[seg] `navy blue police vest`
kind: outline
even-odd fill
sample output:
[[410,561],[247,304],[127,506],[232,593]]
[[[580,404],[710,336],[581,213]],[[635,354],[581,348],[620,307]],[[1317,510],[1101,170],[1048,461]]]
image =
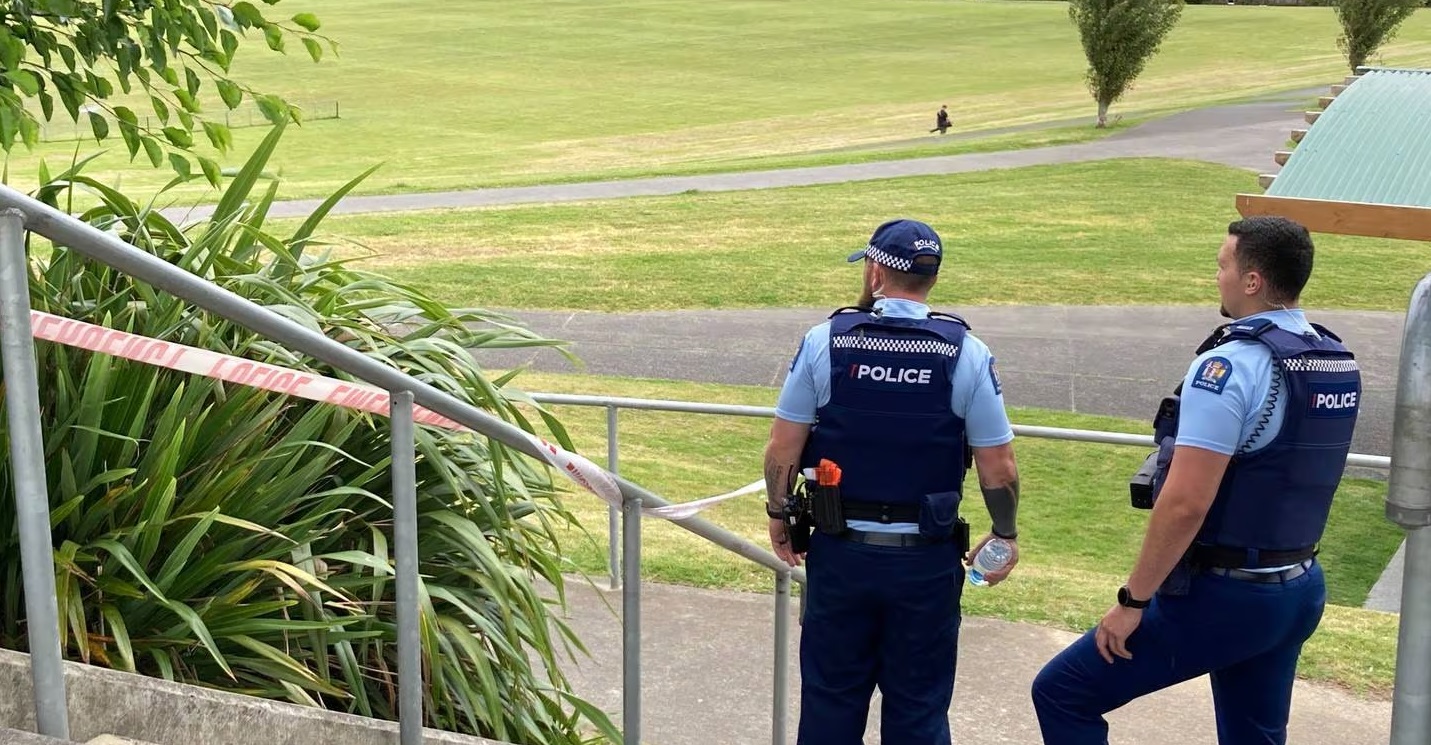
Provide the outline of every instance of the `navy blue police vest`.
[[[1258,553],[1311,551],[1321,539],[1350,448],[1361,396],[1360,374],[1353,354],[1340,343],[1340,339],[1322,326],[1311,324],[1322,338],[1284,330],[1265,318],[1229,325],[1216,346],[1239,340],[1259,342],[1269,349],[1275,364],[1268,401],[1275,401],[1284,415],[1277,436],[1256,451],[1234,453],[1193,547],[1241,550],[1246,568],[1278,563],[1259,560]],[[1173,436],[1160,440],[1166,457],[1160,457],[1154,488],[1161,488],[1170,463]],[[1160,436],[1177,431],[1177,407],[1155,424]],[[1254,434],[1268,423],[1270,407],[1264,407],[1261,421]]]
[[841,494],[844,499],[898,505],[917,505],[925,494],[961,491],[964,474],[965,421],[951,410],[952,379],[968,326],[956,316],[934,313],[925,318],[895,318],[857,309],[842,309],[830,317],[830,399],[819,410],[801,459],[801,468],[811,468],[827,458],[842,468]]

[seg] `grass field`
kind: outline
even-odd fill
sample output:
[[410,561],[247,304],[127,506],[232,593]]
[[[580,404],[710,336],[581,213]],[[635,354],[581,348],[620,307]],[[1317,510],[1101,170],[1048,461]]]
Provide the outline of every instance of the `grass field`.
[[[298,49],[286,57],[269,53],[257,37],[239,57],[235,74],[258,87],[324,108],[339,103],[342,119],[312,122],[288,135],[275,165],[289,182],[289,196],[323,195],[374,163],[387,164],[363,189],[370,192],[423,191],[495,184],[614,176],[738,165],[756,159],[935,139],[927,133],[938,105],[948,103],[957,132],[1093,115],[1094,108],[1081,79],[1086,64],[1063,3],[944,0],[796,0],[791,2],[667,0],[516,0],[498,3],[452,3],[439,0],[293,0],[281,12],[315,11],[342,52],[315,65]],[[1117,111],[1132,114],[1186,108],[1255,94],[1338,83],[1345,72],[1331,8],[1187,6],[1182,21]],[[1431,63],[1431,14],[1424,11],[1409,20],[1378,62],[1407,65]],[[98,166],[112,175],[123,169],[123,187],[146,190],[168,179],[143,167],[127,168],[120,144]],[[17,185],[35,177],[34,156],[12,157],[9,170]],[[237,153],[226,159],[233,165],[259,140],[262,128],[236,131]],[[58,143],[43,149],[50,157],[68,158],[73,145]],[[222,114],[217,97],[206,92],[207,111]]]
[[[942,305],[1025,304],[1203,304],[1215,302],[1215,256],[1239,191],[1258,192],[1253,174],[1222,166],[1169,160],[1122,160],[834,185],[563,204],[331,218],[326,231],[358,240],[377,253],[365,263],[455,304],[494,307],[625,311],[663,309],[834,306],[853,301],[859,272],[843,258],[863,245],[874,226],[893,215],[925,218],[941,232],[948,257],[932,299]],[[1404,310],[1411,289],[1431,264],[1431,249],[1418,243],[1319,235],[1316,270],[1303,299],[1310,307]]]
[[[1043,623],[1078,632],[1097,621],[1135,560],[1148,514],[1128,505],[1126,481],[1142,461],[1143,449],[1021,438],[1015,442],[1024,491],[1020,506],[1021,564],[1010,581],[995,590],[965,592],[965,609],[969,614]],[[1385,693],[1393,680],[1396,616],[1363,610],[1359,607],[1400,541],[1401,531],[1383,517],[1384,483],[1349,479],[1338,494],[1320,558],[1327,570],[1329,599],[1335,605],[1304,656],[1303,675],[1373,694]],[[673,501],[682,502],[729,491],[759,478],[768,420],[623,410],[620,417],[620,473]],[[643,525],[643,567],[648,580],[706,587],[769,591],[770,573],[664,521],[648,520]],[[528,391],[570,392],[772,406],[776,392],[769,388],[582,376],[522,373],[515,384]],[[581,492],[566,500],[587,533],[571,530],[564,549],[576,568],[600,578],[606,570],[606,505]],[[702,515],[762,545],[768,544],[761,494],[754,494],[722,504]],[[579,451],[604,464],[606,442],[604,410],[579,407],[553,407],[572,435]],[[1012,409],[1014,423],[1147,433],[1143,422],[1060,412]],[[988,527],[987,515],[975,491],[961,512],[977,531]]]

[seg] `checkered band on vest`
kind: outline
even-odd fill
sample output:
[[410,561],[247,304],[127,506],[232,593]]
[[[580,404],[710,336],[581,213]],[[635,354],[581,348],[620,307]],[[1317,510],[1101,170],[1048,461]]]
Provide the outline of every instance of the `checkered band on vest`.
[[943,341],[926,339],[896,339],[849,335],[837,336],[832,339],[832,349],[854,349],[883,352],[926,354],[936,354],[951,357],[957,357],[960,346]]
[[866,257],[880,264],[888,266],[897,270],[909,272],[913,264],[912,260],[894,256],[880,249],[873,246],[867,246],[866,253]]
[[1290,372],[1339,373],[1353,372],[1359,370],[1356,360],[1346,359],[1293,358],[1282,361],[1282,365]]

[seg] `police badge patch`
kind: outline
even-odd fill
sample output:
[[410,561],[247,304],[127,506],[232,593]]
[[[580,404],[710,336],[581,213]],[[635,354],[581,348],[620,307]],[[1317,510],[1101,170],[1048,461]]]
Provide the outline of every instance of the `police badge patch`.
[[1232,367],[1227,359],[1223,357],[1211,357],[1204,361],[1197,371],[1192,382],[1192,387],[1221,395],[1229,378]]
[[1001,382],[995,363],[995,359],[992,355],[989,360],[989,373],[996,395],[1001,395],[1002,391]]

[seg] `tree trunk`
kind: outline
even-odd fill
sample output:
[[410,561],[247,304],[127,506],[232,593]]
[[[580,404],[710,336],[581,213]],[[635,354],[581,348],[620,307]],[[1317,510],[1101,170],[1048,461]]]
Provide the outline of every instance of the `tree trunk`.
[[1098,117],[1097,128],[1106,128],[1107,124],[1107,114],[1109,106],[1107,102],[1100,101],[1098,105]]

